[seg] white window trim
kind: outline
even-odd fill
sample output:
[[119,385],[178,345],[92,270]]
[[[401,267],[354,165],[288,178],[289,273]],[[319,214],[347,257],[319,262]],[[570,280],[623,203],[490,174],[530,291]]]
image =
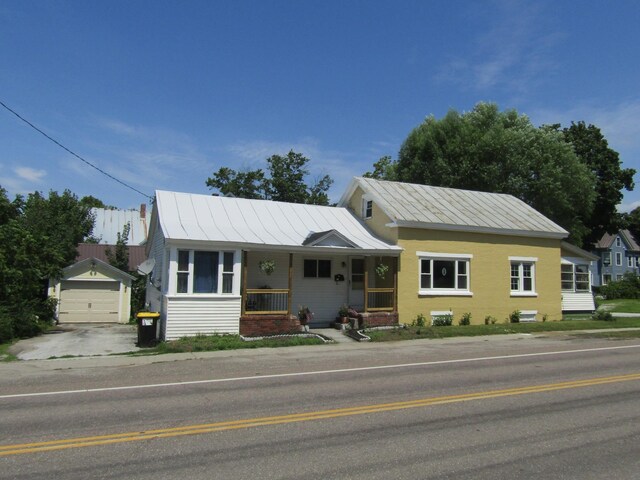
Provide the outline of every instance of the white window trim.
[[[431,252],[417,251],[416,254],[419,258],[418,271],[418,282],[419,288],[418,295],[423,296],[465,296],[469,297],[473,296],[473,292],[469,290],[471,280],[470,277],[470,261],[474,256],[471,254],[456,254],[436,252]],[[422,270],[421,269],[421,261],[426,259],[431,260],[452,260],[456,261],[463,260],[467,260],[467,271],[466,275],[467,279],[467,289],[437,289],[433,288],[429,289],[424,289],[420,287],[421,283]]]
[[[241,274],[240,253],[238,250],[222,249],[209,250],[200,248],[186,247],[175,247],[170,249],[169,256],[170,260],[169,265],[169,286],[167,296],[173,298],[195,297],[200,298],[232,298],[240,296],[240,278]],[[233,262],[234,260],[232,290],[230,293],[193,293],[194,266],[194,257],[195,251],[210,251],[219,253],[218,284],[219,291],[222,291],[224,267],[223,265],[225,252],[233,253]],[[178,251],[189,251],[189,264],[188,271],[189,275],[188,292],[177,293]]]
[[[362,218],[366,220],[372,218],[373,214],[373,200],[370,196],[366,195],[365,194],[362,198]],[[367,210],[367,206],[370,201],[371,203],[371,215],[369,216],[366,215]]]
[[[511,265],[514,263],[518,264],[519,276],[519,290],[512,290],[510,284],[510,297],[537,297],[538,295],[536,288],[536,263],[538,259],[537,257],[531,257],[509,256],[509,285],[511,282]],[[528,291],[522,290],[524,283],[523,269],[522,266],[523,263],[531,263],[531,268],[532,290]]]
[[616,237],[615,243],[617,248],[622,246],[622,243],[620,237]]
[[627,259],[627,267],[629,268],[633,268],[634,266],[634,260],[632,256],[628,256]]
[[622,253],[620,252],[616,252],[615,254],[616,266],[622,266]]
[[[539,312],[536,310],[521,310],[520,312],[521,316],[520,318],[520,322],[525,323],[530,323],[535,322],[537,321],[536,316]],[[531,317],[532,316],[534,318],[528,318],[523,320],[523,316],[527,317]]]

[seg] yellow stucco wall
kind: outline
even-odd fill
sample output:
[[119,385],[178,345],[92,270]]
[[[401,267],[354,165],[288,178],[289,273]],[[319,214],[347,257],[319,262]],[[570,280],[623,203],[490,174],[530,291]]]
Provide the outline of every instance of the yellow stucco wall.
[[[363,219],[363,220],[366,225],[374,234],[383,239],[394,244],[398,242],[397,229],[393,229],[386,226],[391,220],[379,207],[374,200],[372,217],[368,219]],[[353,213],[362,219],[362,205],[363,192],[361,188],[357,187],[350,199],[348,207]]]
[[[561,320],[560,257],[560,240],[476,233],[437,231],[422,229],[399,228],[397,232],[399,244],[404,250],[401,255],[398,279],[398,297],[400,322],[409,323],[421,312],[429,321],[431,311],[453,311],[455,325],[463,313],[472,313],[471,324],[483,324],[486,316],[491,315],[502,323],[513,310],[537,310],[536,320],[541,321],[545,313],[549,320]],[[469,264],[469,289],[474,296],[433,296],[419,295],[419,259],[417,251],[474,255]],[[536,297],[512,297],[510,290],[510,257],[536,257],[535,272],[535,283]]]

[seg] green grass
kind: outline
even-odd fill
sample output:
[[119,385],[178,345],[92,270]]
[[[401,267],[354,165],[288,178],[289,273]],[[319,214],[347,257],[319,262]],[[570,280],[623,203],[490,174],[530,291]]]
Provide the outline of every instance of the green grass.
[[0,345],[0,362],[8,362],[17,360],[17,357],[14,355],[9,353],[9,349],[17,340],[1,344]]
[[621,330],[623,331],[617,330],[616,331],[598,332],[594,332],[576,333],[576,336],[582,338],[600,338],[617,339],[640,338],[640,330]]
[[239,335],[199,335],[192,337],[187,337],[171,341],[163,342],[155,347],[136,352],[136,354],[157,354],[191,352],[198,352],[228,350],[270,347],[283,347],[305,345],[312,345],[325,344],[320,338],[308,338],[300,336],[286,337],[277,337],[253,341],[243,341]]
[[427,327],[416,327],[410,326],[389,330],[367,331],[366,333],[374,342],[378,342],[427,338],[434,339],[452,337],[489,335],[504,334],[583,330],[614,328],[640,328],[640,318],[620,318],[610,322],[587,320],[566,320],[555,322],[507,323],[488,325],[483,325]]
[[604,307],[608,311],[614,313],[640,313],[640,299],[616,299],[612,300],[598,300],[599,308]]

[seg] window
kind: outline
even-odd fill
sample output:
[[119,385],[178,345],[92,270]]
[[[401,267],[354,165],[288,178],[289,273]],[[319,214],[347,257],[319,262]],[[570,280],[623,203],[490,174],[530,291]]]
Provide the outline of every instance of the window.
[[304,278],[331,278],[331,260],[314,260],[304,259]]
[[621,241],[620,237],[616,237],[616,240],[615,241],[616,247],[621,247]]
[[233,285],[235,258],[234,252],[178,250],[177,275],[176,293],[211,294],[228,294],[233,293]]
[[611,274],[604,274],[602,284],[605,285],[611,282],[612,278]]
[[628,258],[627,256],[627,266],[631,268],[635,267],[634,266],[634,257],[629,256]]
[[535,263],[538,258],[520,257],[509,257],[510,263],[510,287],[512,296],[536,296],[535,287]]
[[363,218],[366,219],[371,218],[372,216],[373,205],[373,201],[365,198],[363,200]]
[[456,254],[450,254],[423,252],[417,252],[419,259],[419,293],[427,295],[471,295],[469,288],[469,274],[470,270],[469,265],[472,255]]
[[616,277],[616,281],[620,281],[624,279],[622,278],[624,278],[622,274],[617,274]]
[[616,262],[616,266],[622,266],[622,253],[620,252],[616,252],[615,255]]
[[565,291],[586,292],[590,291],[589,271],[587,265],[583,265],[561,264],[561,278],[562,290]]
[[602,257],[603,265],[608,266],[611,264],[611,252],[603,252]]

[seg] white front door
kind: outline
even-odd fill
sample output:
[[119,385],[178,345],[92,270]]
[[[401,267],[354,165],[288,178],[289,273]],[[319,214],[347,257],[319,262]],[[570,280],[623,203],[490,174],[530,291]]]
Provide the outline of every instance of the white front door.
[[349,305],[358,311],[362,311],[364,307],[364,257],[350,257],[349,267]]

